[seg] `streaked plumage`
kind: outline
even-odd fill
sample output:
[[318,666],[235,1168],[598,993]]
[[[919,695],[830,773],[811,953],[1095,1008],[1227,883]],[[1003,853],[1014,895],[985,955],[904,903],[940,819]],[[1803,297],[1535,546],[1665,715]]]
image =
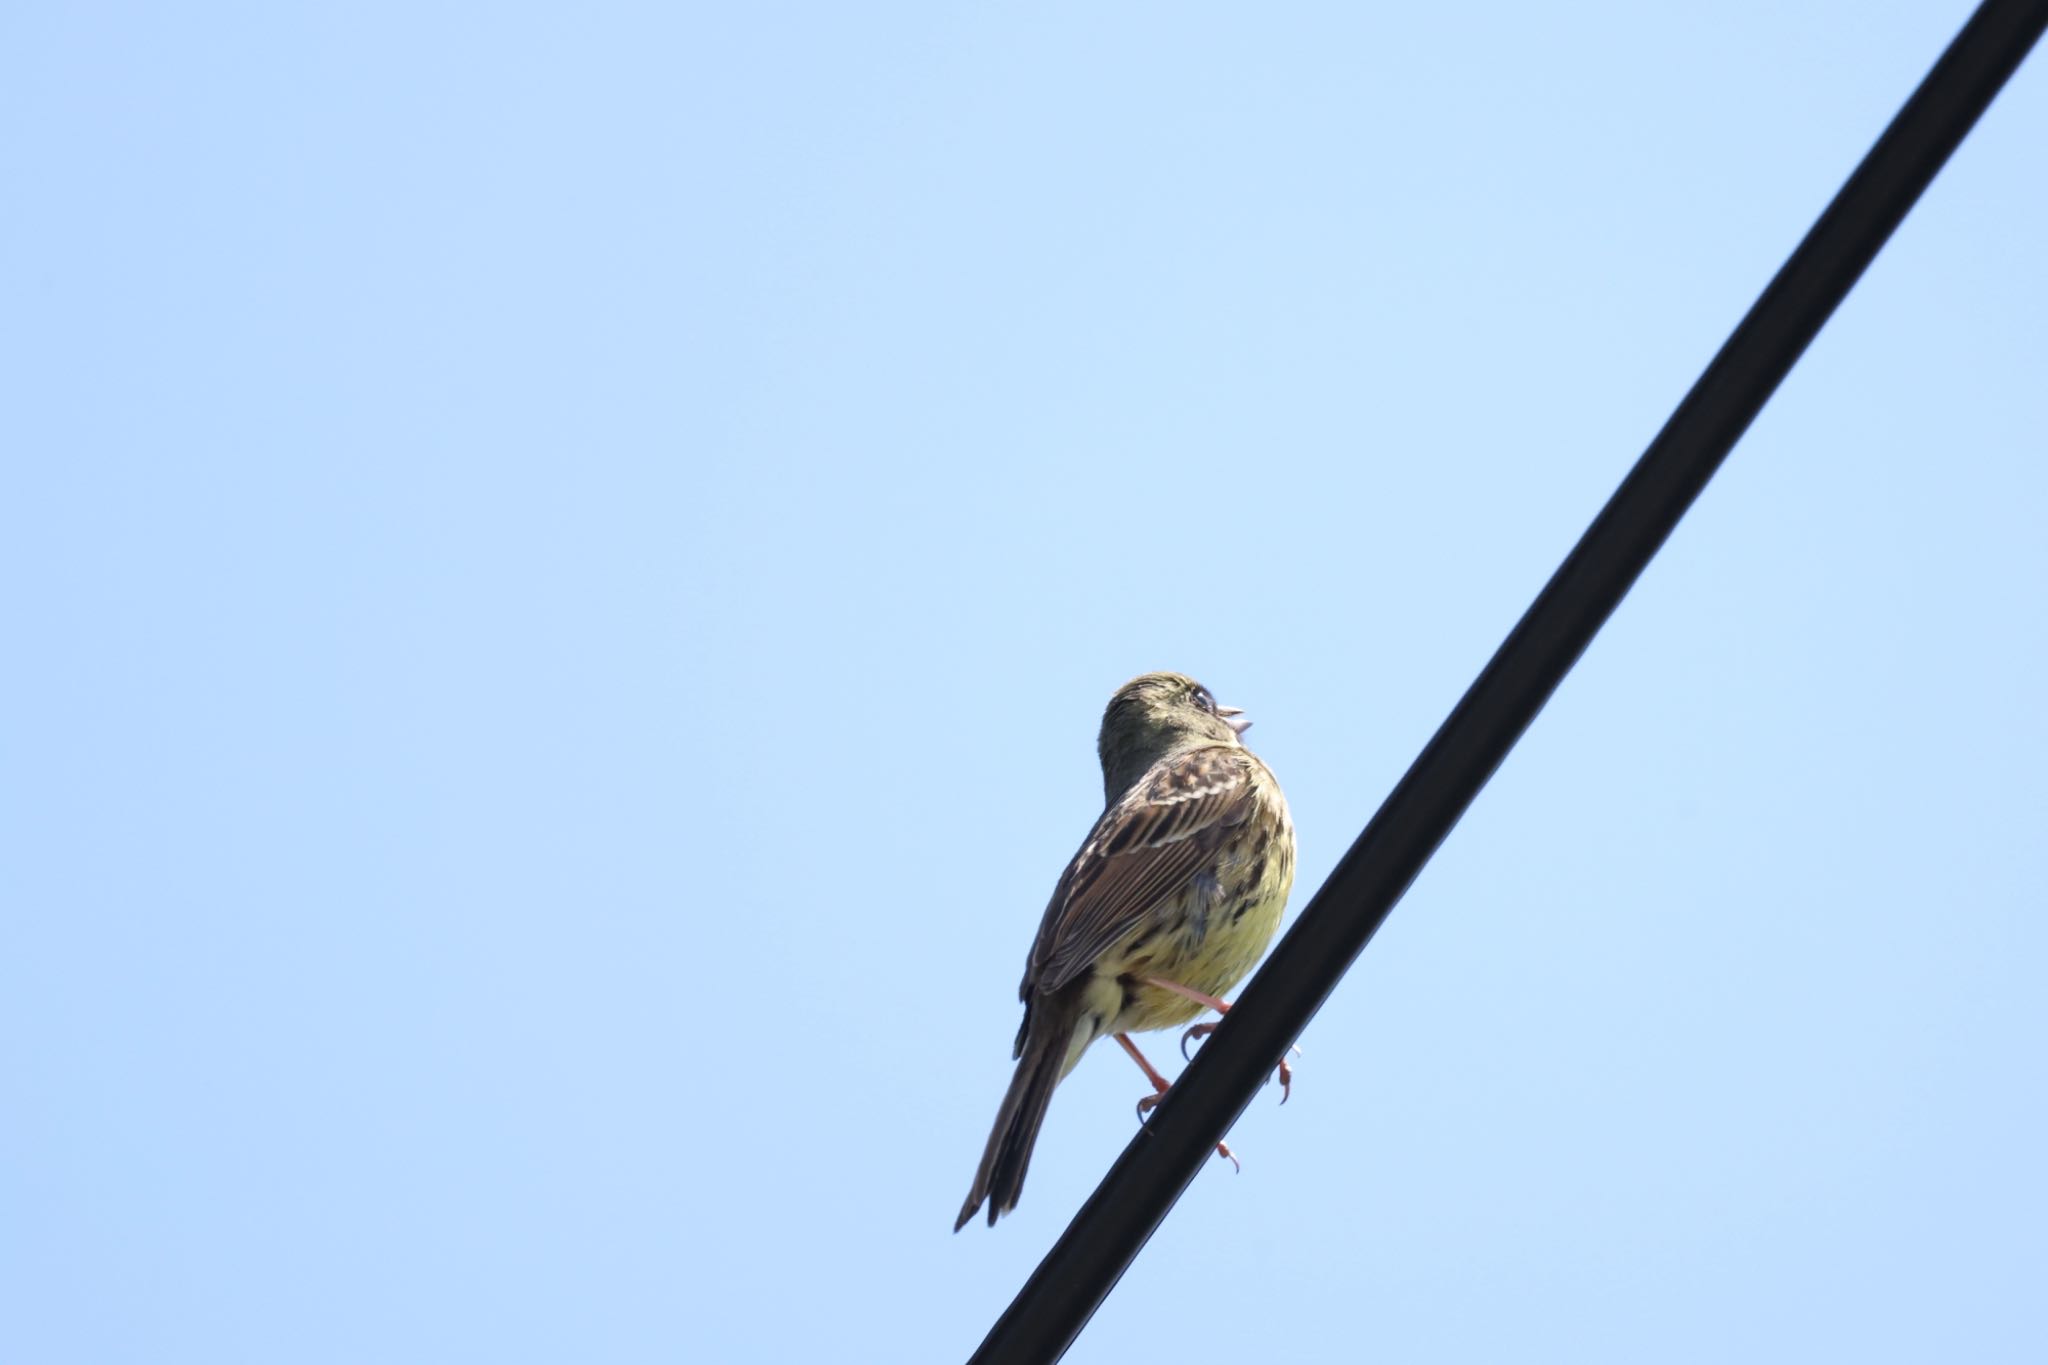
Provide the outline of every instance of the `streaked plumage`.
[[1279,921],[1293,876],[1294,838],[1287,806],[1275,778],[1238,737],[1244,727],[1199,684],[1181,675],[1156,672],[1120,687],[1106,709],[1098,743],[1104,773],[1106,808],[1057,884],[1029,955],[1020,993],[1026,1012],[1013,1052],[1019,1062],[955,1230],[987,1202],[989,1223],[1015,1206],[1052,1090],[1098,1037],[1186,1025],[1204,1008],[1188,998],[1143,982],[1149,976],[1218,997],[1236,986],[1262,955]]

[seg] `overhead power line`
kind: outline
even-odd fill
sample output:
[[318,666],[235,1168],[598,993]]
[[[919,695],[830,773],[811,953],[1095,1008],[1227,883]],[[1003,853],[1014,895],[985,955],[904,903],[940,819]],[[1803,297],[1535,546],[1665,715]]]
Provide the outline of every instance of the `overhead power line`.
[[1263,1083],[1282,1051],[1297,1037],[1637,578],[1791,367],[2048,25],[2048,0],[1985,0],[1762,294],[1242,995],[991,1330],[969,1365],[1047,1365],[1065,1351]]

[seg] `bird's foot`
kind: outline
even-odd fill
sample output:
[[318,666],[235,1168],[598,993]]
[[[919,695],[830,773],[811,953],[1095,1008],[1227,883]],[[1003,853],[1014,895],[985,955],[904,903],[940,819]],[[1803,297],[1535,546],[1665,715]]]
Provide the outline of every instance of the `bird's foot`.
[[[1143,1056],[1126,1034],[1116,1034],[1116,1040],[1137,1063],[1155,1087],[1153,1092],[1141,1097],[1136,1106],[1138,1118],[1142,1125],[1151,1110],[1157,1106],[1170,1088],[1170,1084]],[[1216,1145],[1217,1155],[1231,1161],[1235,1169],[1241,1174],[1241,1165],[1226,1142],[1219,1141]]]
[[[1192,1026],[1184,1032],[1181,1038],[1181,1048],[1184,1059],[1191,1060],[1188,1048],[1191,1041],[1205,1038],[1219,1027],[1213,1023],[1203,1023]],[[1275,1076],[1283,1087],[1282,1104],[1291,1096],[1292,1068],[1284,1055],[1275,1067]],[[1301,1051],[1298,1045],[1290,1046],[1289,1052],[1299,1055]]]

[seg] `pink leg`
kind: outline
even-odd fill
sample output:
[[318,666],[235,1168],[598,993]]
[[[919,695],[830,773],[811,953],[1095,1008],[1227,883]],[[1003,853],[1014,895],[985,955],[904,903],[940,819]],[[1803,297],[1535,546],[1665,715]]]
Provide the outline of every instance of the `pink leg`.
[[1144,983],[1180,996],[1214,1010],[1220,1014],[1227,1014],[1231,1007],[1229,1003],[1215,997],[1174,982],[1155,977],[1140,978]]
[[1148,1109],[1157,1102],[1157,1097],[1164,1094],[1170,1087],[1170,1082],[1146,1059],[1126,1032],[1114,1035],[1115,1039],[1140,1068],[1155,1089],[1155,1095],[1147,1098],[1152,1102],[1142,1106]]
[[[1177,983],[1154,977],[1143,977],[1144,983],[1180,996],[1214,1010],[1219,1014],[1228,1014],[1233,1006],[1218,998]],[[1187,1046],[1191,1040],[1203,1038],[1214,1032],[1216,1025],[1206,1023],[1192,1026],[1182,1035],[1181,1044],[1184,1058],[1188,1057]],[[1283,1105],[1291,1095],[1291,1068],[1284,1055],[1276,1067],[1276,1075],[1283,1087]],[[1295,1045],[1291,1050],[1298,1053],[1300,1049]]]
[[[1116,1040],[1140,1068],[1154,1087],[1155,1093],[1143,1097],[1138,1103],[1138,1111],[1141,1117],[1155,1107],[1170,1087],[1170,1083],[1150,1064],[1127,1034],[1119,1033],[1114,1035]],[[1217,1147],[1218,1155],[1231,1160],[1233,1166],[1241,1172],[1241,1166],[1226,1143],[1218,1142]]]

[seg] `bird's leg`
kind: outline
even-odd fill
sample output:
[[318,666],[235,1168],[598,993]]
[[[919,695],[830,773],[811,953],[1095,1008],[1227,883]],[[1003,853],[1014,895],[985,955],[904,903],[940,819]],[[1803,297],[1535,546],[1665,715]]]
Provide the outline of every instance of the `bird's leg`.
[[1117,1042],[1140,1068],[1154,1087],[1154,1093],[1143,1097],[1138,1103],[1138,1111],[1141,1117],[1157,1104],[1170,1087],[1170,1082],[1146,1059],[1126,1032],[1114,1035]]
[[[1144,983],[1180,996],[1214,1010],[1220,1015],[1230,1013],[1231,1004],[1219,998],[1177,983],[1154,977],[1143,977]],[[1205,1038],[1218,1027],[1210,1022],[1192,1026],[1182,1034],[1181,1045],[1184,1059],[1188,1057],[1187,1047],[1191,1040]],[[1283,1088],[1282,1104],[1291,1096],[1291,1068],[1284,1055],[1277,1064],[1275,1073]],[[1301,1051],[1296,1044],[1289,1049],[1297,1054]]]
[[1215,996],[1210,995],[1178,983],[1155,977],[1140,978],[1144,983],[1180,996],[1226,1015],[1231,1008],[1230,1004]]
[[[1141,1121],[1144,1115],[1158,1104],[1170,1087],[1170,1082],[1150,1064],[1126,1032],[1114,1035],[1116,1040],[1140,1068],[1154,1087],[1154,1093],[1141,1098],[1137,1106]],[[1241,1166],[1226,1143],[1218,1141],[1217,1147],[1218,1155],[1231,1160],[1234,1167],[1241,1171]]]

